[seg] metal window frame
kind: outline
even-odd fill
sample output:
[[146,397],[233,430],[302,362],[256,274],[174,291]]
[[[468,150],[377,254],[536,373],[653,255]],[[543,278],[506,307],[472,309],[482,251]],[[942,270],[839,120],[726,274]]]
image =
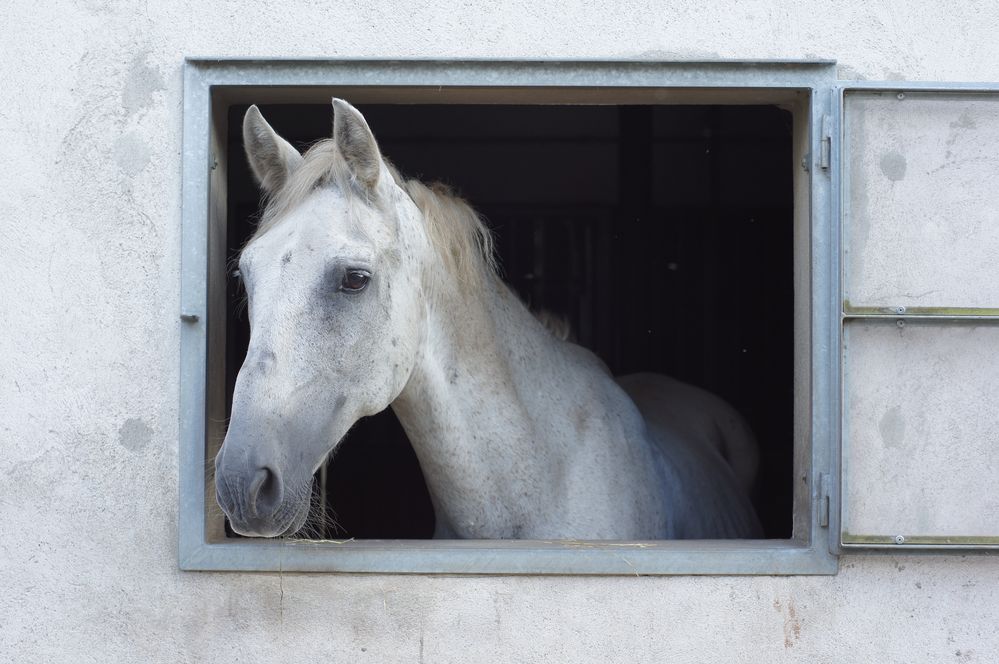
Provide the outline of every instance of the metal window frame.
[[[849,119],[846,110],[847,96],[852,93],[914,96],[945,95],[999,95],[999,83],[925,82],[899,81],[841,81],[834,87],[836,138],[842,153],[836,160],[837,217],[840,221],[839,242],[845,247],[849,230],[849,187],[850,177],[847,135]],[[848,453],[850,441],[843,432],[837,436],[841,449],[837,456],[841,488],[835,526],[831,530],[837,540],[836,548],[843,551],[862,550],[874,552],[941,552],[950,551],[987,553],[999,551],[999,537],[985,536],[913,536],[903,533],[845,533],[842,526],[848,510],[845,503],[846,487],[850,478]],[[952,325],[982,324],[999,325],[999,308],[949,307],[867,307],[860,303],[847,303],[845,299],[847,279],[846,264],[843,260],[838,278],[842,286],[837,314],[840,320],[838,345],[841,357],[841,390],[846,383],[844,372],[846,361],[844,339],[851,322],[867,322],[887,324]],[[846,417],[846,394],[840,393],[839,431],[845,431]]]
[[[837,569],[838,519],[838,449],[840,401],[839,340],[840,329],[838,195],[838,143],[833,140],[835,63],[831,61],[722,61],[700,62],[461,60],[255,60],[188,58],[184,70],[183,167],[179,497],[179,565],[184,570],[485,574],[588,574],[611,575],[724,574],[835,574]],[[809,368],[807,437],[795,441],[795,456],[801,456],[795,534],[791,540],[615,541],[356,541],[220,540],[209,536],[206,489],[207,403],[209,329],[213,312],[209,302],[210,225],[213,213],[212,174],[220,157],[212,152],[213,116],[225,95],[242,89],[276,96],[341,87],[422,90],[441,94],[460,90],[512,91],[528,99],[557,91],[603,95],[631,92],[660,95],[670,103],[714,103],[723,98],[753,104],[787,91],[807,99],[807,153],[802,161],[808,194],[808,255],[795,258],[809,268],[809,356],[800,360]]]

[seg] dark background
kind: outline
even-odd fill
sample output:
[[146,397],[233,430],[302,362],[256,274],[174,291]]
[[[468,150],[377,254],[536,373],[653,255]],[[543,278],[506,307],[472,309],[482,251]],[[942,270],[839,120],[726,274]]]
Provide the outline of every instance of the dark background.
[[[386,156],[406,175],[449,183],[483,215],[493,232],[504,278],[532,308],[548,310],[569,320],[575,340],[598,354],[616,375],[647,370],[665,373],[714,392],[734,405],[748,420],[761,446],[761,467],[753,498],[768,538],[791,537],[793,424],[792,179],[791,114],[771,106],[598,106],[359,105]],[[327,470],[327,505],[339,525],[316,534],[336,538],[429,538],[433,531],[433,514],[418,462],[395,416],[388,410],[355,426]],[[261,198],[246,165],[240,131],[245,105],[230,108],[228,228],[230,256],[235,258],[252,231]],[[330,134],[332,110],[328,105],[262,105],[261,112],[281,135],[301,149]],[[226,367],[230,402],[232,386],[246,350],[249,333],[238,280],[230,276]]]

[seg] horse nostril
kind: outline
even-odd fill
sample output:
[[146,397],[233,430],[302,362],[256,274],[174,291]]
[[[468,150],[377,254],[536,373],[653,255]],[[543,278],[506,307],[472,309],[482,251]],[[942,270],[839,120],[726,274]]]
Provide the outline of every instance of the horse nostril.
[[249,488],[249,506],[251,513],[255,516],[268,516],[274,513],[280,504],[282,491],[281,483],[277,474],[269,468],[264,467],[257,469]]

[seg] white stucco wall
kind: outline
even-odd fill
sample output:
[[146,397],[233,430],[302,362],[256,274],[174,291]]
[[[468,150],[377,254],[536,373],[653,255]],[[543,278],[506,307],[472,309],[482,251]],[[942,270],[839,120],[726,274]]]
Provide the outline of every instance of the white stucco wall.
[[999,4],[982,2],[744,2],[722,3],[633,1],[464,3],[426,2],[182,2],[5,0],[0,15],[0,401],[0,662],[368,661],[372,662],[565,661],[900,662],[995,661],[999,648],[999,556],[843,556],[837,577],[759,578],[484,578],[181,573],[176,563],[181,101],[181,67],[185,55],[264,56],[694,58],[835,58],[843,78],[999,81]]

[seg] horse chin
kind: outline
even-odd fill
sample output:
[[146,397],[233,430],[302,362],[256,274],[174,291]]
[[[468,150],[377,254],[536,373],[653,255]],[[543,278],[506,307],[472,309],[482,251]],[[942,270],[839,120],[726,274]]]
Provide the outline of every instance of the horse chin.
[[286,530],[279,535],[282,536],[289,536],[293,535],[303,528],[309,514],[310,500],[305,500],[294,519]]
[[292,514],[292,518],[285,523],[271,522],[239,523],[230,516],[229,519],[230,525],[234,532],[244,537],[273,538],[290,536],[302,529],[308,517],[310,505],[310,500],[306,498]]

